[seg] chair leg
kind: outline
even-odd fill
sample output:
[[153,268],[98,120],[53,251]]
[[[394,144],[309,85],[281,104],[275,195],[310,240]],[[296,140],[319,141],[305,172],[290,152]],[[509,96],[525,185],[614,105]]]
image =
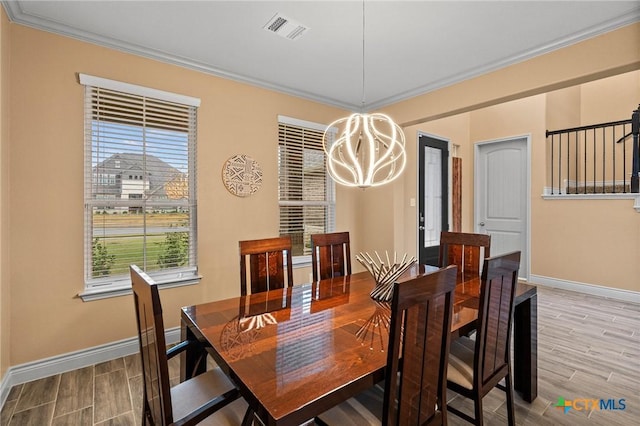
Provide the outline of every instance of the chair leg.
[[483,415],[482,396],[478,394],[477,394],[474,399],[475,419],[475,425],[482,426],[483,424]]
[[513,393],[513,383],[511,377],[511,370],[509,365],[509,372],[505,379],[506,383],[506,390],[505,388],[506,396],[508,423],[509,426],[515,426],[515,411]]
[[254,423],[254,412],[252,408],[248,407],[247,409],[241,425],[244,426],[252,426]]
[[141,425],[144,426],[150,425],[151,423],[149,420],[150,414],[147,403],[145,398],[142,409],[142,421]]
[[319,426],[329,426],[328,424],[321,419],[317,417],[314,419],[315,424]]

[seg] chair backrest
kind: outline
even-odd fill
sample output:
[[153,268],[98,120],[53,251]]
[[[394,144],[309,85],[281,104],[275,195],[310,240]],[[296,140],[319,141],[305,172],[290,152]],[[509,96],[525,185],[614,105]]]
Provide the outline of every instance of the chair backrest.
[[446,392],[448,357],[450,345],[450,336],[457,267],[453,265],[444,269],[404,282],[395,284],[391,308],[390,334],[383,409],[383,425],[421,425],[446,424]]
[[165,338],[161,305],[157,287],[152,279],[135,265],[130,265],[130,271],[136,312],[142,367],[144,403],[153,419],[155,425],[171,424],[173,420]]
[[517,251],[484,260],[479,305],[474,364],[474,388],[479,389],[483,395],[485,390],[493,388],[509,371],[508,363],[510,354],[510,335],[514,306],[514,298],[518,277],[521,253]]
[[[291,251],[292,247],[291,237],[282,237],[243,241],[239,241],[240,261],[241,295],[247,295],[247,257],[249,258],[251,293],[255,293],[280,288],[289,287],[293,286],[292,259]],[[286,255],[286,274],[285,276],[284,259]]]
[[[453,264],[458,265],[458,281],[465,281],[471,278],[480,276],[480,259],[490,257],[490,252],[491,236],[487,234],[483,234],[452,232],[442,231],[440,237],[439,266],[442,267]],[[482,248],[484,253],[480,254]]]
[[352,274],[351,267],[350,244],[349,232],[337,232],[339,233],[311,234],[312,262],[312,273],[314,281],[348,275]]

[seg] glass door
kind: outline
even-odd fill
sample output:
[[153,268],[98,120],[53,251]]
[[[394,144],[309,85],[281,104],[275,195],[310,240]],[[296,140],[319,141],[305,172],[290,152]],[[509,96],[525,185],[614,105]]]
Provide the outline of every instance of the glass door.
[[438,265],[440,232],[449,228],[448,221],[448,159],[449,155],[448,148],[448,142],[425,135],[419,135],[419,192],[418,197],[419,201],[418,224],[419,260],[420,264]]

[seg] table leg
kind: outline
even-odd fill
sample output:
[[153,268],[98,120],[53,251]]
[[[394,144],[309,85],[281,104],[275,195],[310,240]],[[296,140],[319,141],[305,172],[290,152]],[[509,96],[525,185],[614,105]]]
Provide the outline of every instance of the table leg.
[[[182,382],[206,371],[206,351],[202,345],[198,344],[194,344],[188,346],[181,355],[180,370],[180,381]],[[190,340],[188,341],[199,342],[196,337],[186,324],[182,320],[181,325],[181,340],[183,341]]]
[[528,298],[515,306],[514,319],[514,388],[522,393],[523,399],[528,402],[532,402],[537,396],[537,294],[532,297]]

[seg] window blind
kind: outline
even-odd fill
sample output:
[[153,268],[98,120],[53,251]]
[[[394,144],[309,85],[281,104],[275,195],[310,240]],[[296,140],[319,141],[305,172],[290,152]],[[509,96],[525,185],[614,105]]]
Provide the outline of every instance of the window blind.
[[333,232],[335,221],[335,213],[334,184],[326,172],[325,155],[322,144],[323,132],[318,125],[308,126],[280,119],[279,124],[279,141],[278,154],[279,176],[280,235],[292,237],[292,255],[297,256],[310,255],[310,234]]
[[[160,282],[176,281],[193,278],[196,273],[196,107],[168,100],[87,84],[85,90],[85,277],[87,288],[129,283],[129,265],[136,264]],[[154,94],[162,96],[162,92],[153,90]]]

